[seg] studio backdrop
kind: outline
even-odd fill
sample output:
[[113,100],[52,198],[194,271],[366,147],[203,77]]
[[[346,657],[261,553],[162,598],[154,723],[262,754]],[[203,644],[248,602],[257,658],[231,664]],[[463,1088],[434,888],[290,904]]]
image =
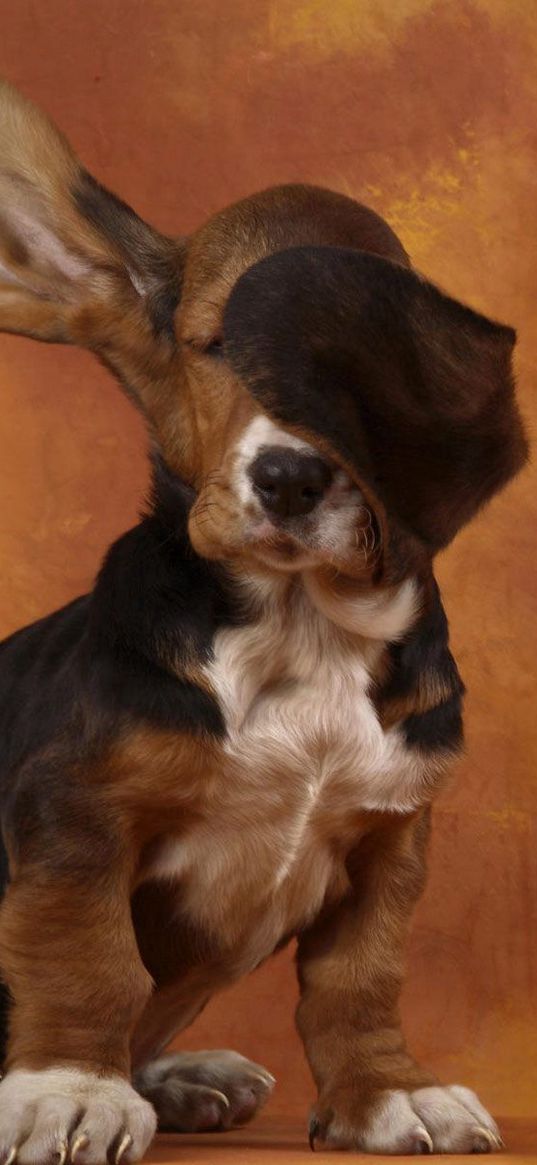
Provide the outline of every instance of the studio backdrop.
[[[518,329],[517,365],[521,405],[532,432],[537,356],[537,11],[528,0],[141,0],[3,0],[1,7],[0,71],[54,117],[90,170],[164,232],[185,234],[226,203],[268,185],[292,181],[319,183],[363,200],[389,219],[418,268],[456,297]],[[537,750],[535,574],[536,482],[530,467],[467,529],[437,565],[457,658],[467,686],[467,754],[435,808],[429,883],[413,928],[404,1001],[406,1028],[413,1050],[447,1082],[458,1080],[478,1089],[483,1101],[499,1114],[533,1114],[537,1092]],[[0,630],[5,634],[88,590],[107,545],[135,521],[147,481],[144,427],[109,376],[87,353],[2,336],[0,343],[1,445]],[[266,1064],[279,1079],[274,1106],[299,1108],[313,1091],[293,1023],[296,990],[291,949],[212,1002],[180,1043],[185,1047],[232,1047]]]

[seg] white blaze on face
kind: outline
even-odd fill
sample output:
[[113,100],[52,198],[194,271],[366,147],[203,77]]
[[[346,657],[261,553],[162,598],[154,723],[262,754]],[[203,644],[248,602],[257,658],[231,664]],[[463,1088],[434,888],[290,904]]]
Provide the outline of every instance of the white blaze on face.
[[235,486],[238,496],[245,506],[252,505],[261,513],[262,508],[255,494],[249,473],[249,469],[262,449],[268,446],[272,447],[289,448],[306,453],[316,453],[315,449],[310,444],[280,428],[265,415],[258,415],[246,428],[238,444],[235,468]]

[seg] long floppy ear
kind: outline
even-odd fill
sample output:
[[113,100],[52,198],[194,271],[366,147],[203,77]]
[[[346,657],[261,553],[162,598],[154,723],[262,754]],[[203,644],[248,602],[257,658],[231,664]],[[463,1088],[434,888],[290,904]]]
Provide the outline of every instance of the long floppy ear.
[[431,556],[450,542],[460,527],[522,467],[528,450],[514,395],[510,361],[516,333],[489,320],[447,296],[411,270],[377,256],[345,248],[309,247],[285,250],[255,264],[238,280],[227,304],[224,325],[226,355],[266,411],[297,430],[314,435],[346,465],[371,501],[389,537],[385,573],[394,575]]
[[0,330],[26,334],[42,340],[75,343],[94,350],[117,371],[142,406],[151,414],[152,401],[143,398],[149,391],[143,369],[151,361],[165,361],[173,330],[173,313],[180,294],[182,257],[181,244],[164,237],[141,220],[127,205],[103,188],[83,169],[67,142],[47,117],[5,82],[0,82]]

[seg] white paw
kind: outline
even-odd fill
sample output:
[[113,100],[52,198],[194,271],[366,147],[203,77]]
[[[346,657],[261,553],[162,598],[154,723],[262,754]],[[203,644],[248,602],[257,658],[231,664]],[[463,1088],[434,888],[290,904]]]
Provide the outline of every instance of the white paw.
[[263,1067],[230,1050],[183,1052],[169,1054],[149,1063],[135,1077],[135,1087],[153,1104],[158,1116],[159,1128],[174,1131],[203,1131],[236,1127],[247,1123],[267,1100],[274,1086],[274,1077]]
[[106,1165],[107,1160],[125,1163],[136,1162],[141,1158],[155,1133],[156,1117],[152,1106],[138,1095],[126,1080],[119,1077],[103,1077],[69,1068],[52,1068],[39,1071],[17,1069],[8,1074],[0,1085],[0,1161],[5,1165],[63,1165],[68,1159],[78,1165]]
[[338,1117],[336,1108],[324,1126],[322,1120],[312,1119],[311,1140],[321,1139],[328,1147],[351,1149],[380,1154],[467,1153],[487,1153],[501,1148],[503,1144],[496,1123],[470,1089],[456,1085],[446,1087],[434,1086],[422,1088],[410,1093],[403,1090],[388,1090],[379,1094],[377,1100],[357,1127],[353,1127],[352,1121]]

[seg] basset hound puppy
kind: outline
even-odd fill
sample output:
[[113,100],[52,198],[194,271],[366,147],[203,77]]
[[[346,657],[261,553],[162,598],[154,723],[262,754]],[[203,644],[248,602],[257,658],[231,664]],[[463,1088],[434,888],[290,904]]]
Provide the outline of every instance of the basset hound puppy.
[[399,1023],[398,1002],[409,919],[424,882],[430,806],[462,744],[463,685],[449,647],[447,623],[433,571],[434,556],[523,465],[528,451],[510,374],[514,332],[450,298],[413,270],[401,243],[379,215],[345,196],[304,184],[276,187],[232,205],[186,239],[165,238],[89,176],[48,119],[5,83],[0,90],[0,327],[7,332],[88,347],[110,368],[148,421],[152,453],[152,489],[142,521],[111,546],[91,592],[12,636],[1,646],[3,890],[0,925],[5,1077],[0,1085],[0,1163],[39,1165],[138,1161],[159,1126],[175,1130],[227,1128],[247,1121],[271,1091],[271,1074],[234,1052],[162,1055],[167,1043],[191,1022],[214,992],[238,979],[295,937],[300,993],[297,1022],[319,1094],[310,1122],[310,1144],[381,1153],[486,1152],[501,1145],[497,1125],[470,1089],[442,1085],[408,1053]]

